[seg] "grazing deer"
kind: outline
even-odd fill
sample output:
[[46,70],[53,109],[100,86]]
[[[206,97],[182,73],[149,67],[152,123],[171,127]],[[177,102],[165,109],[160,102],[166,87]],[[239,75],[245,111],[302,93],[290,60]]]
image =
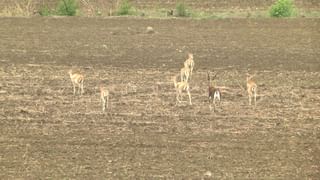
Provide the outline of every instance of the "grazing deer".
[[246,82],[247,80],[247,90],[249,98],[249,105],[251,105],[251,101],[253,96],[254,98],[254,104],[256,107],[256,102],[257,90],[257,86],[255,82],[255,81],[252,80],[252,78],[256,75],[250,75],[249,73],[245,74],[247,75]]
[[75,96],[76,92],[76,86],[78,86],[78,91],[81,96],[84,92],[84,76],[81,74],[77,73],[73,73],[72,70],[72,69],[67,73],[69,73],[71,81],[73,85],[73,93]]
[[107,107],[108,109],[109,97],[109,90],[107,90],[104,86],[100,85],[100,100],[102,104],[102,111],[104,112]]
[[179,97],[181,97],[182,100],[182,92],[185,91],[187,92],[189,99],[189,104],[192,105],[191,99],[191,95],[190,90],[189,83],[186,81],[177,82],[176,80],[177,76],[175,76],[172,78],[176,92],[176,104],[179,103],[181,103],[181,101]]
[[192,74],[194,66],[193,54],[192,53],[188,53],[188,58],[184,63],[184,67],[188,67],[190,70],[190,76],[192,76]]
[[209,106],[211,112],[212,108],[212,102],[214,105],[214,110],[213,108],[214,112],[216,108],[216,101],[218,101],[220,106],[221,98],[221,90],[215,86],[215,85],[214,81],[217,75],[216,73],[215,75],[211,77],[209,72],[207,73],[208,75],[208,90]]
[[186,66],[180,70],[181,81],[188,82],[190,74],[190,68],[187,66]]

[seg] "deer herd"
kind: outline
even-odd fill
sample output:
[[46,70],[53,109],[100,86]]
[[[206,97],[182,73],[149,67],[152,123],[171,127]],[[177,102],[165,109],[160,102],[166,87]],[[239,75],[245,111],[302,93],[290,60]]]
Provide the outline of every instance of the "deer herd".
[[[195,63],[194,62],[192,53],[188,53],[188,59],[184,63],[184,67],[180,71],[180,80],[181,81],[177,82],[178,75],[173,76],[172,79],[176,93],[176,105],[181,102],[183,92],[187,93],[189,100],[189,104],[192,105],[192,97],[191,97],[189,81],[191,79]],[[215,81],[217,74],[212,75],[210,72],[207,72],[208,82],[208,98],[210,111],[213,109],[215,111],[217,105],[219,105],[221,101],[221,88],[215,85]],[[73,87],[73,95],[76,95],[76,90],[78,87],[78,94],[82,95],[84,92],[84,76],[80,73],[75,73],[71,70],[68,71]],[[254,106],[256,106],[257,90],[257,85],[253,79],[255,75],[251,75],[247,73],[246,83],[247,87],[247,91],[249,100],[250,107],[252,103],[252,99],[254,99]],[[104,85],[100,85],[100,100],[102,108],[103,113],[107,107],[108,109],[109,97],[110,94],[108,89]],[[213,103],[213,108],[212,107]]]

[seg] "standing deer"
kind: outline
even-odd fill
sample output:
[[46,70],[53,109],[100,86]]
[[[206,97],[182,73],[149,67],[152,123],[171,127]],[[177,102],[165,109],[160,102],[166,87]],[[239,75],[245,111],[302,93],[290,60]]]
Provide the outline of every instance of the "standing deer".
[[182,92],[185,91],[187,92],[189,99],[189,104],[192,105],[191,99],[191,95],[190,90],[189,83],[186,81],[177,82],[176,80],[177,76],[175,76],[172,78],[176,92],[176,104],[179,103],[181,103],[181,101],[179,97],[183,98],[182,97]]
[[247,85],[247,89],[249,100],[249,105],[251,105],[252,98],[254,98],[254,104],[256,107],[256,103],[257,89],[257,85],[254,80],[251,79],[256,75],[250,75],[249,73],[245,74],[247,75],[246,81]]
[[218,101],[220,106],[221,98],[221,90],[218,88],[216,86],[214,81],[217,75],[216,73],[215,75],[211,77],[209,72],[207,73],[208,77],[208,90],[209,106],[210,110],[212,110],[212,103],[214,106],[214,110],[213,108],[214,112],[216,108],[216,101]]
[[107,88],[101,85],[100,86],[100,100],[102,104],[102,111],[104,112],[107,107],[108,109],[109,97],[109,90],[105,89]]
[[84,92],[84,76],[82,74],[78,73],[74,73],[73,74],[72,69],[68,72],[70,76],[70,77],[73,87],[73,95],[77,94],[76,93],[76,86],[78,86],[78,91],[81,96]]

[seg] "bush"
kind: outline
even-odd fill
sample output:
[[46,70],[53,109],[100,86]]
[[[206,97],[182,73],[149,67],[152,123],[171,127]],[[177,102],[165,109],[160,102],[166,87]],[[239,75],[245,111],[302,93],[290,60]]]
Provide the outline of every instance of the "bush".
[[187,9],[184,3],[181,2],[177,4],[176,8],[177,14],[176,15],[180,17],[187,17],[188,16]]
[[44,7],[42,7],[39,12],[40,15],[43,16],[50,16],[54,14],[54,12],[53,12],[46,6]]
[[271,17],[289,17],[293,15],[295,11],[295,6],[294,8],[293,0],[279,0],[274,4],[272,5],[269,11],[269,13]]
[[57,15],[66,16],[75,16],[77,12],[78,8],[78,5],[77,0],[60,0],[57,8]]
[[132,5],[127,1],[129,0],[122,0],[120,6],[119,6],[117,11],[117,15],[128,15],[132,14]]

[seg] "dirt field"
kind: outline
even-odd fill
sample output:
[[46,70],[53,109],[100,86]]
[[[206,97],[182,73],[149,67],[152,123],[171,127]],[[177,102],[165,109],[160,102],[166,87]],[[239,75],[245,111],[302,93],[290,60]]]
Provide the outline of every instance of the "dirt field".
[[[198,179],[202,178],[225,179],[318,179],[320,175],[320,44],[319,19],[252,19],[196,20],[170,19],[164,20],[115,18],[103,19],[73,17],[75,18],[0,18],[0,179],[7,179],[90,179]],[[186,94],[183,103],[175,105],[175,92],[170,78],[178,73],[188,52],[194,52],[195,70],[190,82],[193,105],[188,105]],[[230,88],[223,95],[222,103],[215,113],[209,111],[207,99],[207,82],[206,73],[209,69],[218,73],[217,84]],[[256,73],[255,79],[258,85],[258,95],[257,108],[249,107],[246,93],[240,88],[245,86],[245,74],[248,70],[252,73]],[[81,71],[85,76],[85,95],[73,98],[71,82],[67,73],[70,68]],[[111,107],[105,113],[101,112],[98,89],[99,82],[108,85],[111,91]],[[157,33],[149,34],[145,32],[146,26],[152,26]]]

